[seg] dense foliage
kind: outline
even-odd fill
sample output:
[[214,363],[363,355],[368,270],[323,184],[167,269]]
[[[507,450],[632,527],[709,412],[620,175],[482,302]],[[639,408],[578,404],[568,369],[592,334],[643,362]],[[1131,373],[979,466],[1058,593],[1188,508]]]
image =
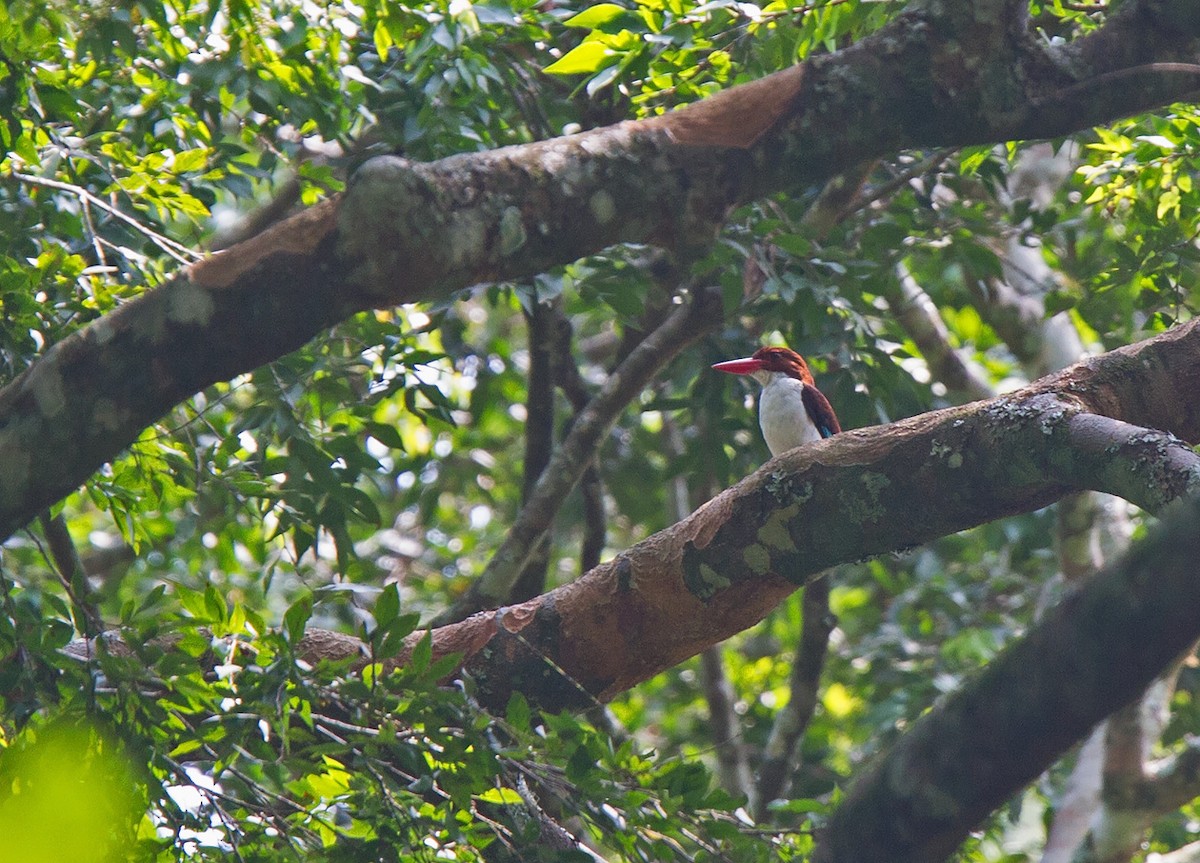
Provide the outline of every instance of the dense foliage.
[[[1054,346],[1031,346],[997,297],[1012,287],[1094,350],[1118,346],[1191,316],[1197,293],[1200,115],[1186,105],[1058,142],[901,154],[863,170],[833,215],[820,189],[743,208],[702,260],[674,261],[649,248],[617,248],[522,283],[479,286],[450,302],[358,315],[292,355],[198,395],[153,427],[85,488],[3,546],[0,568],[0,846],[27,860],[77,859],[556,859],[549,826],[558,821],[612,860],[797,859],[855,769],[1031,623],[1060,583],[1054,512],[1011,518],[899,556],[842,567],[830,574],[835,618],[819,701],[791,791],[753,821],[729,777],[712,778],[718,751],[733,743],[756,762],[786,701],[803,622],[801,596],[720,650],[737,720],[735,741],[715,737],[699,659],[582,716],[540,716],[516,696],[503,717],[483,713],[464,686],[438,685],[449,666],[421,651],[397,674],[298,664],[292,649],[308,624],[361,633],[377,662],[466,590],[521,505],[526,432],[560,434],[585,396],[688,286],[720,285],[728,313],[725,326],[679,357],[624,415],[598,456],[602,511],[577,493],[558,515],[547,560],[549,586],[579,574],[582,543],[618,550],[671,523],[766,459],[746,388],[707,370],[710,363],[783,341],[806,355],[846,428],[889,422],[969,397],[942,378],[899,314],[917,284],[983,382],[1002,392],[1046,371]],[[901,4],[832,0],[806,6],[665,0],[593,5],[551,2],[352,3],[14,0],[0,10],[0,377],[10,381],[51,346],[205,252],[244,237],[269,218],[340,190],[363,159],[389,151],[420,160],[535,140],[662,111],[857,39],[885,24]],[[978,834],[964,860],[1015,860],[1040,843],[1063,777],[1051,773]],[[568,384],[548,408],[530,403],[531,326],[569,321]],[[1103,21],[1103,7],[1033,2],[1045,38],[1069,38]],[[76,663],[59,649],[102,626],[123,628],[134,655]],[[1184,669],[1161,745],[1168,749],[1200,728],[1193,666]],[[1196,802],[1159,820],[1149,846],[1164,851],[1185,843],[1200,815]],[[115,790],[95,819],[97,786]]]

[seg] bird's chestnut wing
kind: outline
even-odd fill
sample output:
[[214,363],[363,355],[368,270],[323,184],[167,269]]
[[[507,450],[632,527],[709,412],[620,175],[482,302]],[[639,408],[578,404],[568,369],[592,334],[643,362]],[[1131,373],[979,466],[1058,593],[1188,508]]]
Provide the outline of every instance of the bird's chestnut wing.
[[802,397],[805,408],[823,438],[827,438],[842,431],[840,424],[828,399],[815,386],[807,385],[803,387]]

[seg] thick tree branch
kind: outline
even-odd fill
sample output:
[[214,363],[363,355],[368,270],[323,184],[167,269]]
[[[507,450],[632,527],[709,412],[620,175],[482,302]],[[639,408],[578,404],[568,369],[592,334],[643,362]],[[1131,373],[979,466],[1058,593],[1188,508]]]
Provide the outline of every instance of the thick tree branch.
[[289,239],[275,243],[268,260],[257,262],[243,280],[216,292],[200,286],[185,273],[116,310],[51,347],[28,369],[0,391],[0,460],[7,468],[0,472],[0,538],[6,538],[41,511],[71,491],[169,409],[201,389],[282,356],[352,311],[351,305],[340,303],[331,287],[329,267],[319,264],[320,255],[332,253],[328,225],[336,209],[336,200],[330,200],[277,227],[290,233]]
[[357,173],[347,191],[199,264],[50,349],[35,365],[0,392],[0,458],[8,468],[0,478],[0,537],[5,537],[72,490],[178,402],[200,390],[286,353],[356,310],[445,295],[479,281],[523,277],[620,242],[654,242],[685,251],[705,246],[732,207],[768,193],[800,189],[866,161],[913,145],[944,146],[1056,135],[1180,99],[1196,88],[1196,77],[1146,64],[1195,62],[1200,51],[1200,25],[1189,4],[1175,0],[1131,0],[1097,31],[1069,45],[1047,46],[1027,32],[1023,3],[915,4],[878,33],[849,47],[661,117],[542,142],[419,165],[389,155],[368,161]]
[[1093,414],[1079,414],[1069,418],[1064,427],[1065,445],[1056,449],[1049,459],[1050,475],[1065,483],[1112,494],[1125,499],[1152,513],[1158,513],[1163,507],[1182,496],[1190,496],[1200,492],[1200,457],[1185,443],[1172,435]]
[[[466,669],[477,676],[486,699],[502,705],[515,688],[539,704],[558,708],[588,706],[591,695],[603,700],[756,622],[793,588],[833,564],[906,547],[1001,516],[1042,507],[1068,490],[1051,477],[1051,453],[1061,449],[1070,418],[1089,411],[1160,426],[1182,436],[1200,440],[1200,408],[1176,393],[1200,385],[1200,323],[1190,323],[1146,342],[1087,361],[1002,399],[928,414],[884,427],[852,431],[779,457],[675,526],[658,534],[573,582],[530,602],[434,631],[435,651],[466,651]],[[1052,393],[1070,393],[1066,403]]]
[[1195,576],[1195,561],[1200,552],[1200,501],[1187,500],[1174,507],[1163,525],[1126,557],[1065,598],[1026,636],[990,664],[975,681],[917,722],[898,744],[858,780],[818,841],[813,863],[885,859],[899,863],[944,860],[983,818],[1036,776],[1108,714],[1139,697],[1150,682],[1200,635],[1200,581]]
[[[1094,358],[1002,398],[926,414],[886,426],[855,430],[785,453],[704,505],[685,520],[651,537],[572,582],[526,603],[478,615],[433,631],[433,654],[463,653],[463,670],[475,678],[479,701],[486,706],[504,708],[512,691],[521,691],[533,704],[550,709],[582,709],[616,694],[756,623],[790,592],[830,566],[908,547],[1001,517],[1043,507],[1070,490],[1051,474],[1055,455],[1066,443],[1065,429],[1074,417],[1091,412],[1159,427],[1187,439],[1200,440],[1200,404],[1177,394],[1200,389],[1200,318],[1147,341]],[[300,655],[308,662],[362,654],[362,644],[353,637],[317,630],[306,636]],[[1088,484],[1089,476],[1073,477],[1076,486]]]

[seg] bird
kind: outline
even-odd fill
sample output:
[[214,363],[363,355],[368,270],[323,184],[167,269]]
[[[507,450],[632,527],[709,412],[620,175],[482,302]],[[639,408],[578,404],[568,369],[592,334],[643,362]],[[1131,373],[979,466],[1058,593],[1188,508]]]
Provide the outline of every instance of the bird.
[[817,387],[806,362],[801,355],[785,347],[761,347],[751,357],[715,363],[712,368],[726,373],[752,376],[762,387],[759,402],[760,427],[772,456],[777,456],[800,445],[830,437],[842,430],[831,404]]

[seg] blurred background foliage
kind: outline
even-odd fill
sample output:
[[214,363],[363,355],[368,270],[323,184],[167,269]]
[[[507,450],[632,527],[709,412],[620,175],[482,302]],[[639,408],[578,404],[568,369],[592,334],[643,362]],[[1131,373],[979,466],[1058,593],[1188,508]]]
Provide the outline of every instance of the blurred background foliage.
[[[358,315],[289,357],[201,393],[163,419],[79,493],[3,546],[0,628],[0,825],[15,817],[17,760],[62,722],[91,716],[97,729],[62,745],[107,753],[79,783],[119,769],[135,805],[122,848],[142,859],[480,859],[539,859],[530,796],[609,859],[792,859],[858,766],[1027,627],[1061,580],[1053,511],[1008,519],[903,554],[840,567],[832,575],[833,630],[821,693],[791,792],[756,828],[709,773],[720,747],[694,660],[585,717],[532,717],[518,698],[503,718],[482,715],[465,691],[440,689],[426,659],[399,675],[346,683],[342,667],[300,668],[290,653],[306,622],[364,634],[383,658],[400,637],[450,604],[481,570],[520,507],[529,364],[528,317],[539,303],[569,320],[578,379],[592,392],[683,284],[721,286],[727,323],[676,359],[626,411],[599,453],[605,557],[676,521],[681,492],[689,510],[765,461],[748,387],[707,367],[772,342],[804,352],[847,428],[874,425],[983,395],[948,383],[898,314],[914,287],[985,388],[1009,391],[1050,368],[1055,345],[1029,344],[1030,318],[1013,328],[997,298],[1015,283],[1035,323],[1054,318],[1092,352],[1130,343],[1190,316],[1196,299],[1198,114],[1188,105],[1046,144],[899,154],[863,169],[833,209],[821,188],[738,210],[708,255],[664,286],[646,249],[615,249],[523,283],[480,286],[443,303]],[[640,0],[618,3],[508,2],[95,2],[12,0],[0,9],[0,381],[8,382],[55,342],[156,284],[182,264],[340,189],[357,163],[385,151],[421,160],[521,143],[660,112],[861,38],[895,17],[903,3],[832,0],[805,5]],[[753,765],[784,703],[803,616],[800,596],[721,649],[741,745]],[[1051,774],[987,826],[963,859],[1019,860],[1040,842],[1061,777]],[[85,628],[81,603],[136,635],[137,656],[82,668],[56,651]],[[550,547],[549,585],[576,578],[590,514],[576,495],[559,512]],[[1103,6],[1032,2],[1031,9],[1045,38],[1071,38],[1103,21]],[[1190,666],[1181,678],[1163,747],[1200,730]],[[1181,845],[1200,813],[1197,803],[1161,820],[1149,847]],[[64,560],[44,525],[63,522],[87,577],[68,595]],[[560,435],[573,410],[560,394],[551,421]],[[176,632],[183,652],[154,647],[151,636]],[[212,643],[198,627],[239,640]],[[217,649],[216,675],[201,659]]]

